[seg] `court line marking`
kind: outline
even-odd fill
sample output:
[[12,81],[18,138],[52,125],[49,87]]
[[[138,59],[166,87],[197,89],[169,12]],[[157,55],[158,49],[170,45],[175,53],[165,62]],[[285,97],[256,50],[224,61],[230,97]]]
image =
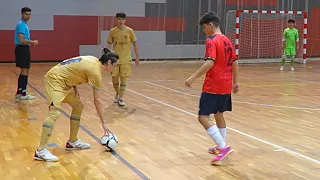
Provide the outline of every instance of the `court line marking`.
[[[149,178],[144,174],[132,165],[120,155],[115,151],[111,151],[112,155],[113,155],[119,160],[126,166],[142,179],[144,180],[148,180],[151,178]],[[89,129],[84,126],[80,124],[80,128],[92,138],[100,144],[100,138],[99,138],[92,133]],[[46,100],[46,98],[44,94],[34,86],[32,84],[28,83],[29,86],[35,91],[44,99]],[[70,117],[64,110],[60,109],[60,112],[65,116],[68,118],[70,118]],[[18,77],[18,74],[16,72],[12,71],[17,77]]]
[[[271,107],[284,108],[288,109],[305,110],[316,111],[320,111],[320,108],[307,108],[291,106],[271,105],[273,104],[263,104],[250,102],[238,101],[234,101],[232,102],[243,104],[256,105],[260,106]],[[148,81],[143,81],[146,83],[155,86],[163,88],[169,90],[185,95],[195,97],[199,97],[201,96],[197,95],[190,94],[177,90],[167,87],[153,83]]]
[[[235,129],[231,127],[227,127],[227,129],[229,129],[244,136],[251,138],[258,141],[269,145],[272,146],[277,149],[281,149],[282,151],[295,156],[305,159],[320,165],[320,161],[307,156],[291,150],[283,147],[279,145],[274,144],[270,142],[257,137],[251,135]],[[129,89],[125,89],[130,92],[148,99],[159,103],[166,106],[184,113],[190,115],[194,117],[198,117],[197,115],[190,112],[177,107],[166,103],[161,101],[145,95]]]

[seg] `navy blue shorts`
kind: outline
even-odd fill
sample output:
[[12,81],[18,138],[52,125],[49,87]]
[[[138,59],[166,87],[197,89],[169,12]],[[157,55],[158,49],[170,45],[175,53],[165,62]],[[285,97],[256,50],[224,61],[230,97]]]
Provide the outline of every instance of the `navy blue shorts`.
[[232,111],[232,107],[231,94],[224,94],[226,95],[218,94],[212,94],[204,92],[202,92],[199,105],[199,115],[206,115],[215,114],[218,112],[222,113],[226,111]]

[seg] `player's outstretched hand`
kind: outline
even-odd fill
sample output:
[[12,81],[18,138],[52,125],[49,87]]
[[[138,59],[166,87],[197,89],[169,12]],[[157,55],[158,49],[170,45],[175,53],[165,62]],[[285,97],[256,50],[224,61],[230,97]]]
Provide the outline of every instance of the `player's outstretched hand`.
[[192,87],[190,86],[194,83],[195,79],[192,77],[188,78],[185,82],[185,85],[188,87]]
[[237,93],[239,90],[239,85],[237,84],[233,84],[233,93]]
[[104,123],[102,124],[105,134],[108,135],[112,133],[110,129],[108,128],[107,123]]
[[140,65],[139,64],[139,58],[136,58],[135,61],[136,66]]

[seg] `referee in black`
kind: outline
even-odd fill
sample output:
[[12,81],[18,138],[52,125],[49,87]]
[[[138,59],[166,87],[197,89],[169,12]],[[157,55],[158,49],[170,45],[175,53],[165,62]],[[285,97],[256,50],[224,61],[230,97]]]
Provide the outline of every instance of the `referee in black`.
[[27,23],[30,19],[31,13],[31,9],[28,7],[23,7],[21,10],[21,20],[19,20],[16,26],[15,33],[14,41],[16,45],[15,52],[15,59],[16,67],[19,67],[21,70],[21,72],[18,79],[18,86],[16,95],[16,99],[23,100],[31,100],[36,98],[37,97],[27,94],[26,88],[27,89],[29,71],[31,58],[30,53],[30,45],[34,46],[38,45],[39,41],[35,40],[34,41],[30,39],[30,31],[28,27]]

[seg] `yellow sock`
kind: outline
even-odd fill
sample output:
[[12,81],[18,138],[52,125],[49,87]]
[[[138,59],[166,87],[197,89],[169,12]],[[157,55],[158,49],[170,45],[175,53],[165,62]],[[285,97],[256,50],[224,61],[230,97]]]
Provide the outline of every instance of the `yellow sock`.
[[113,86],[115,91],[116,91],[117,94],[119,94],[119,80],[118,79],[120,78],[116,77],[112,77]]
[[42,126],[42,132],[41,137],[40,144],[38,148],[39,151],[45,148],[51,136],[52,131],[55,123],[56,121],[60,116],[60,112],[57,110],[50,110],[49,113],[48,117],[45,120],[45,121]]
[[70,133],[69,140],[70,142],[74,142],[77,141],[78,129],[79,131],[80,123],[80,118],[84,107],[83,103],[79,102],[75,105],[72,105],[73,110],[72,111],[70,119]]
[[69,140],[70,142],[74,142],[77,141],[77,136],[80,125],[80,118],[78,119],[70,119],[70,135]]
[[128,77],[120,77],[121,84],[120,85],[119,97],[122,98],[124,94],[126,86],[127,78]]

